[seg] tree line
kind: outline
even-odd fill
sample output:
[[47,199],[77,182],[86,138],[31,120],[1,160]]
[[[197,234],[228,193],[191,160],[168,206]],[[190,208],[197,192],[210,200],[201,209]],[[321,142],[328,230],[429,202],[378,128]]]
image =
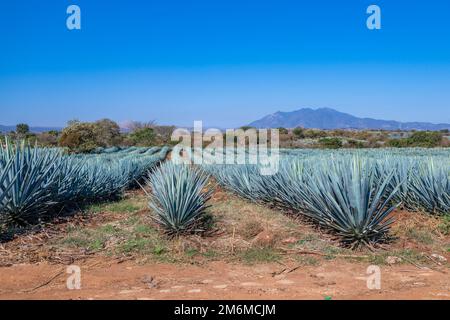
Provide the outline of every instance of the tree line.
[[135,146],[144,147],[170,144],[170,138],[175,126],[165,126],[157,125],[154,121],[146,122],[131,122],[126,125],[126,128],[122,128],[115,122],[109,119],[102,119],[94,122],[84,122],[76,120],[72,120],[67,123],[67,126],[60,131],[53,130],[40,133],[32,133],[28,124],[22,123],[16,125],[16,130],[5,134],[12,140],[26,140],[33,144],[35,143],[43,147],[62,147],[73,153],[88,153],[100,147],[105,148],[116,146]]

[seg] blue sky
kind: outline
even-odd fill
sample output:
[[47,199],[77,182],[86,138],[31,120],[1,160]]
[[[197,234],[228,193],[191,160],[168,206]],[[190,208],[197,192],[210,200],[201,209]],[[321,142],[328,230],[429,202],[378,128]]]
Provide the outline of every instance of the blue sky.
[[[409,1],[404,0],[288,1],[204,0],[114,1],[92,0],[17,0],[0,3],[0,124],[14,124],[21,122],[42,126],[60,126],[75,118],[88,121],[106,117],[122,122],[128,120],[155,120],[159,123],[191,126],[194,120],[203,120],[206,126],[233,127],[242,125],[279,110],[289,111],[304,107],[329,107],[359,116],[406,121],[450,122],[450,2],[445,0]],[[371,4],[380,5],[382,13],[382,29],[374,31],[366,29],[366,8]],[[82,30],[69,31],[66,27],[66,7],[75,3],[81,8]]]

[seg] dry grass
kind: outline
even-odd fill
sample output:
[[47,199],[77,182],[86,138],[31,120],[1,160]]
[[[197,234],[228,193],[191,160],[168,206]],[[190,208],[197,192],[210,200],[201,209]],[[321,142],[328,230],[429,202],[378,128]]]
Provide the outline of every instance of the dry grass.
[[372,252],[367,249],[356,252],[340,246],[339,242],[303,220],[279,210],[247,201],[217,187],[208,212],[212,219],[210,232],[202,235],[190,235],[168,238],[152,220],[145,195],[141,191],[130,192],[120,201],[93,206],[87,209],[84,215],[77,217],[52,229],[45,229],[39,233],[17,239],[7,244],[0,252],[0,259],[14,263],[46,261],[71,263],[74,257],[78,259],[95,254],[111,257],[132,259],[142,263],[153,262],[192,263],[201,264],[213,260],[240,262],[253,264],[269,262],[292,263],[296,265],[314,266],[319,265],[324,260],[337,259],[349,259],[355,263],[385,264],[388,256],[404,257],[401,263],[413,263],[426,266],[436,264],[428,258],[433,254],[438,254],[449,258],[450,240],[448,232],[449,221],[443,218],[435,217],[426,214],[401,211],[396,213],[397,222],[392,226],[392,234],[397,238],[383,249]]

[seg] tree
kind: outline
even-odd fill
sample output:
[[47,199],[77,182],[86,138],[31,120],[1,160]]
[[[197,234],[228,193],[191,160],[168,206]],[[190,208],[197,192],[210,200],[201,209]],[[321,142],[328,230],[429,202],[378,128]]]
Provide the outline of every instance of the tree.
[[62,147],[67,147],[71,152],[80,153],[90,152],[99,146],[96,139],[95,126],[93,123],[72,122],[69,126],[63,129],[61,136],[59,140],[59,145]]
[[52,130],[50,131],[42,133],[36,136],[38,144],[45,147],[50,146],[57,146],[58,144],[58,138],[59,132],[57,131]]
[[167,144],[171,143],[171,137],[173,133],[176,128],[175,126],[160,126],[158,125],[153,128],[156,135],[157,135],[158,141],[159,143],[163,144]]
[[147,146],[151,146],[155,145],[156,141],[156,136],[153,128],[145,127],[143,128],[136,129],[136,130],[129,134],[128,138],[131,142],[133,145],[145,147]]
[[108,119],[102,119],[93,123],[85,122],[81,122],[77,120],[68,121],[68,126],[63,130],[59,140],[59,146],[66,147],[73,152],[80,153],[89,152],[98,147],[111,147],[120,144],[122,139],[119,125],[113,121]]
[[24,137],[28,134],[29,134],[30,130],[29,125],[24,123],[21,123],[16,125],[16,132],[19,136]]
[[131,121],[130,121],[125,124],[125,128],[132,132],[138,130],[138,129],[149,128],[153,128],[156,126],[156,122],[153,120],[147,122]]
[[98,145],[102,146],[107,147],[113,146],[119,144],[121,140],[120,129],[119,125],[115,122],[109,119],[103,119],[95,122],[94,125],[94,132],[96,136],[96,140]]
[[238,129],[242,129],[244,131],[250,130],[251,129],[256,130],[256,128],[252,126],[243,126]]
[[67,123],[67,126],[71,126],[79,123],[81,122],[77,119],[71,119],[73,120],[69,120]]

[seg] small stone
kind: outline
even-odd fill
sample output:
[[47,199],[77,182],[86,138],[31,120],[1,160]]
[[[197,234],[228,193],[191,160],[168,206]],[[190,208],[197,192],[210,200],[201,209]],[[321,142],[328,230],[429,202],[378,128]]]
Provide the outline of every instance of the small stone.
[[386,263],[390,265],[392,265],[400,262],[403,260],[399,257],[393,256],[388,256],[386,259]]
[[436,259],[441,262],[446,262],[447,260],[446,258],[440,255],[436,254],[433,254],[430,256]]
[[227,285],[217,285],[212,288],[219,289],[223,289],[227,288]]
[[269,247],[273,245],[274,245],[276,238],[275,240],[275,235],[273,232],[266,230],[258,234],[252,241],[255,245],[263,247]]
[[289,280],[285,279],[283,280],[275,281],[279,284],[286,285],[291,285],[295,283],[296,282]]
[[131,294],[143,291],[143,289],[132,289],[130,290],[122,290],[118,293],[121,294]]
[[173,286],[170,288],[174,289],[178,290],[176,289],[181,289],[185,287],[182,285],[176,285],[178,286]]
[[423,287],[427,286],[426,283],[422,282],[415,282],[414,281],[413,286],[418,287]]
[[187,292],[189,293],[200,293],[201,291],[201,289],[192,289]]
[[297,242],[298,240],[298,239],[294,237],[291,237],[287,238],[283,240],[282,241],[283,244],[292,244]]
[[146,276],[143,277],[141,281],[146,284],[148,288],[157,288],[159,287],[159,283],[154,277],[146,275]]
[[213,282],[213,280],[205,279],[207,280],[203,280],[202,283],[205,284],[209,284]]
[[259,286],[259,284],[254,282],[245,282],[240,284],[243,286]]

